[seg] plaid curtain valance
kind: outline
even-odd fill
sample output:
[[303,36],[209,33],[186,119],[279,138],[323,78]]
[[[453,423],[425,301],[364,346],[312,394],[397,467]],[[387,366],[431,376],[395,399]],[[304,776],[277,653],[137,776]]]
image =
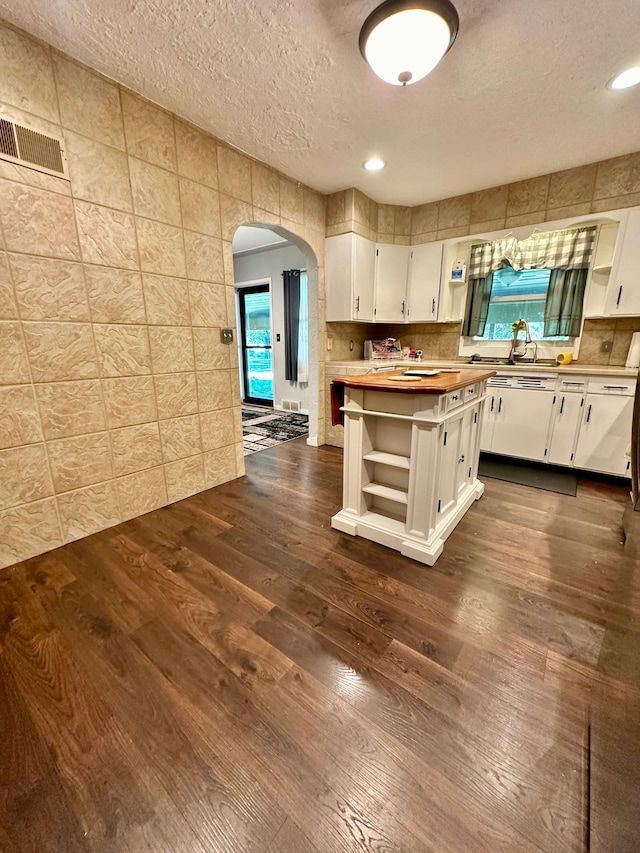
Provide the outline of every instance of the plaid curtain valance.
[[471,250],[469,274],[471,278],[483,278],[491,273],[510,265],[515,270],[550,268],[551,269],[576,269],[588,267],[591,261],[597,232],[597,225],[583,228],[549,232],[537,231],[525,240],[518,240],[513,237],[506,237],[502,239],[473,246]]

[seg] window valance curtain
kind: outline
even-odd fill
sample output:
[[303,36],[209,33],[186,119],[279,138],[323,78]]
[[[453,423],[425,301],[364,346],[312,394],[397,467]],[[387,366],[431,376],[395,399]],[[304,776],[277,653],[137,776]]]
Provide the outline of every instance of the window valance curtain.
[[582,228],[548,232],[536,231],[528,238],[522,241],[510,236],[494,241],[472,246],[468,276],[472,279],[485,279],[489,274],[508,266],[516,270],[547,268],[553,270],[560,269],[567,270],[588,268],[591,262],[598,226],[589,226]]

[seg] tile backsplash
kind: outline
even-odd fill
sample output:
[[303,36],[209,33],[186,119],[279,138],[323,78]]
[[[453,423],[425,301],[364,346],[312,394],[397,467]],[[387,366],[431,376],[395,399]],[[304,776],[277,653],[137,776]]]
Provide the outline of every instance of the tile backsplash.
[[[633,332],[640,332],[640,317],[636,318],[619,318],[589,319],[585,320],[577,363],[617,366],[624,366],[627,358]],[[602,344],[607,341],[612,341],[612,348],[610,352],[602,352]]]

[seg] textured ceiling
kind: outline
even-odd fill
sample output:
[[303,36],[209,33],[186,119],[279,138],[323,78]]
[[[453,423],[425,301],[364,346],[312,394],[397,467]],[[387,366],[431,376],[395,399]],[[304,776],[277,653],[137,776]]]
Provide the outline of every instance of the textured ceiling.
[[[401,90],[377,79],[358,54],[358,32],[376,0],[47,0],[0,0],[1,16],[283,172],[326,193],[354,185],[381,202],[411,205],[634,151],[640,148],[640,88],[615,94],[604,87],[615,73],[640,61],[640,4],[635,0],[455,0],[461,21],[457,42],[429,78]],[[361,169],[362,160],[375,153],[388,162],[386,171],[370,176]]]

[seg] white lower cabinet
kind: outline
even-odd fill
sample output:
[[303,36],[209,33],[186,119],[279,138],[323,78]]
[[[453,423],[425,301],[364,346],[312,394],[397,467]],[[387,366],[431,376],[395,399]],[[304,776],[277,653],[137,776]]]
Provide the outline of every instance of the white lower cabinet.
[[525,377],[503,374],[490,379],[483,417],[480,447],[482,451],[620,476],[629,476],[630,464],[626,454],[631,438],[635,379],[609,379],[602,377],[583,377],[559,378],[552,376]]
[[553,419],[549,444],[548,461],[552,464],[567,466],[573,465],[579,427],[584,404],[584,396],[579,393],[558,393],[555,398],[553,409]]
[[627,477],[630,467],[629,460],[625,455],[631,440],[632,420],[634,398],[629,396],[606,394],[587,394],[584,405],[574,462],[575,467]]
[[550,390],[542,390],[535,388],[501,387],[491,387],[489,399],[485,402],[485,412],[481,436],[480,449],[504,455],[540,461],[544,461],[547,447],[548,430],[553,403],[553,395]]

